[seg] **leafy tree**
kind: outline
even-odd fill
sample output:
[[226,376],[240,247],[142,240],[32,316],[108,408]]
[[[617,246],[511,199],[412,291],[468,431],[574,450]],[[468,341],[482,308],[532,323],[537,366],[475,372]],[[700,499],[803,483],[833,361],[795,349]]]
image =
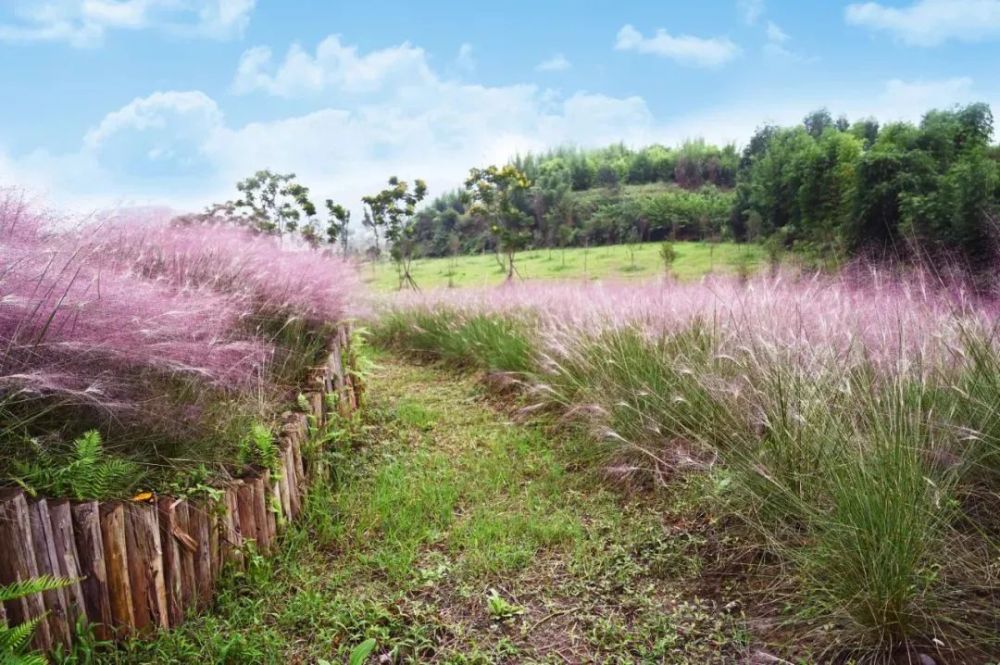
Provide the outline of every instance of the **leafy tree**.
[[803,119],[803,125],[809,135],[816,139],[820,138],[825,131],[829,128],[835,127],[834,120],[828,109],[823,108],[812,112]]
[[849,125],[844,122],[831,123],[825,109],[809,115],[801,128],[759,130],[744,152],[737,181],[736,208],[730,218],[734,234],[748,236],[751,226],[758,227],[769,249],[803,247],[823,256],[859,255],[937,261],[958,261],[978,273],[992,266],[998,255],[998,235],[995,226],[1000,206],[1000,154],[992,144],[993,118],[989,105],[975,104],[946,110],[929,110],[918,125],[896,122],[882,127],[872,118]]
[[336,203],[331,199],[327,199],[325,203],[328,213],[327,233],[326,242],[331,245],[340,244],[343,256],[347,255],[350,227],[349,228],[351,213],[343,206]]
[[220,220],[245,226],[257,232],[282,237],[297,237],[315,248],[324,243],[331,245],[341,244],[342,250],[346,256],[349,231],[350,212],[330,199],[325,201],[328,214],[325,229],[319,227],[316,207],[311,201],[309,188],[297,182],[293,173],[279,174],[264,169],[237,183],[237,188],[242,195],[236,200],[210,206],[203,215],[193,217],[198,221],[209,221]]
[[302,230],[311,228],[313,219],[316,214],[316,208],[309,198],[309,189],[296,181],[294,173],[278,174],[268,170],[262,170],[236,184],[242,196],[231,204],[231,209],[243,224],[263,233],[278,235],[293,234]]
[[474,203],[473,214],[486,218],[491,224],[490,228],[496,240],[497,251],[505,257],[504,267],[507,273],[507,281],[512,280],[515,273],[515,254],[526,245],[531,236],[529,226],[531,218],[518,207],[517,199],[531,186],[527,176],[514,165],[509,164],[503,167],[491,166],[484,169],[475,168],[471,169],[465,185]]
[[383,229],[385,239],[390,248],[390,255],[397,268],[400,290],[405,286],[417,289],[417,285],[411,274],[410,269],[416,245],[415,238],[416,231],[413,221],[417,204],[426,197],[427,187],[423,180],[416,179],[412,191],[407,183],[394,176],[388,180],[388,187],[374,195],[364,197],[363,201],[370,212],[370,227],[375,231],[376,249],[378,248],[378,229]]

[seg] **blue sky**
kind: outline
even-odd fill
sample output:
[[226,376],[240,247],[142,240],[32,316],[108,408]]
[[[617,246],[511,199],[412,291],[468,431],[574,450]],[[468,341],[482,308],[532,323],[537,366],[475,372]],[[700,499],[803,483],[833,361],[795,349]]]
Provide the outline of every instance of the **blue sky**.
[[427,178],[434,194],[457,185],[469,167],[504,160],[515,152],[561,145],[674,143],[693,137],[742,143],[761,122],[793,123],[820,105],[850,116],[916,120],[924,110],[975,100],[1000,103],[1000,0],[882,0],[875,2],[744,0],[576,2],[557,0],[500,3],[259,0],[6,0],[0,3],[0,85],[5,92],[0,109],[0,184],[22,186],[53,204],[75,208],[160,204],[191,210],[232,196],[234,181],[261,167],[294,171],[321,198],[332,197],[354,206],[361,195],[378,189],[389,175]]

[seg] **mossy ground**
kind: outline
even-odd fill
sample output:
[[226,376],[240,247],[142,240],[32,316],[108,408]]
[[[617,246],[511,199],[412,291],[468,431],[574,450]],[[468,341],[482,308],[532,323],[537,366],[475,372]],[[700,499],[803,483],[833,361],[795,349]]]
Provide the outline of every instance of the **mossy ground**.
[[368,637],[378,642],[371,662],[510,663],[732,663],[744,649],[745,630],[738,612],[727,612],[724,592],[701,596],[700,551],[705,544],[697,528],[686,529],[676,517],[677,498],[636,489],[627,492],[599,477],[599,465],[586,464],[588,444],[534,416],[526,420],[490,401],[476,380],[380,355],[370,380],[369,405],[364,421],[351,425],[352,442],[341,450],[335,481],[311,493],[305,519],[287,533],[277,558],[254,558],[250,570],[227,580],[214,608],[171,632],[100,652],[99,663],[283,663],[345,662],[350,650]]

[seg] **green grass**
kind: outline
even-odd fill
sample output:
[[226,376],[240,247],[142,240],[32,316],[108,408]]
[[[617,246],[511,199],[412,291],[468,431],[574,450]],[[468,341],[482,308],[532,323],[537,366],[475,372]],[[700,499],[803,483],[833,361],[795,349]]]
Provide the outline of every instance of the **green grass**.
[[[660,255],[660,242],[631,245],[616,245],[599,247],[525,251],[517,255],[515,264],[523,279],[620,279],[643,278],[663,274],[664,268]],[[420,288],[475,286],[500,284],[507,274],[499,267],[493,254],[448,258],[417,259],[412,263],[412,275]],[[678,256],[671,271],[680,279],[694,279],[713,271],[731,273],[744,261],[757,268],[765,261],[765,254],[759,246],[750,244],[679,242],[674,244]],[[388,291],[398,288],[398,280],[394,265],[386,261],[364,266],[362,276],[377,290]]]
[[381,356],[371,378],[367,416],[350,428],[355,444],[339,449],[336,483],[315,488],[308,498],[305,519],[285,536],[274,560],[251,557],[252,567],[224,583],[215,609],[151,640],[133,640],[116,649],[104,648],[98,663],[275,663],[346,662],[351,651],[370,638],[377,642],[370,663],[733,663],[744,648],[740,615],[719,610],[731,600],[723,595],[703,596],[696,585],[702,521],[665,526],[673,514],[671,498],[639,492],[627,496],[611,488],[580,462],[588,443],[541,420],[516,422],[492,404],[475,381],[437,369],[403,364],[390,356]]

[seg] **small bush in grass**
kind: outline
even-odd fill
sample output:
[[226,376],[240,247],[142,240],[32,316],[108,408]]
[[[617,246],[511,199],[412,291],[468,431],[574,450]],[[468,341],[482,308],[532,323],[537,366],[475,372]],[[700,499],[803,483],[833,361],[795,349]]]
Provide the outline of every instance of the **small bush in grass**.
[[664,265],[665,275],[669,277],[671,275],[673,265],[677,258],[677,252],[672,242],[668,241],[663,241],[660,246],[659,253],[661,260]]

